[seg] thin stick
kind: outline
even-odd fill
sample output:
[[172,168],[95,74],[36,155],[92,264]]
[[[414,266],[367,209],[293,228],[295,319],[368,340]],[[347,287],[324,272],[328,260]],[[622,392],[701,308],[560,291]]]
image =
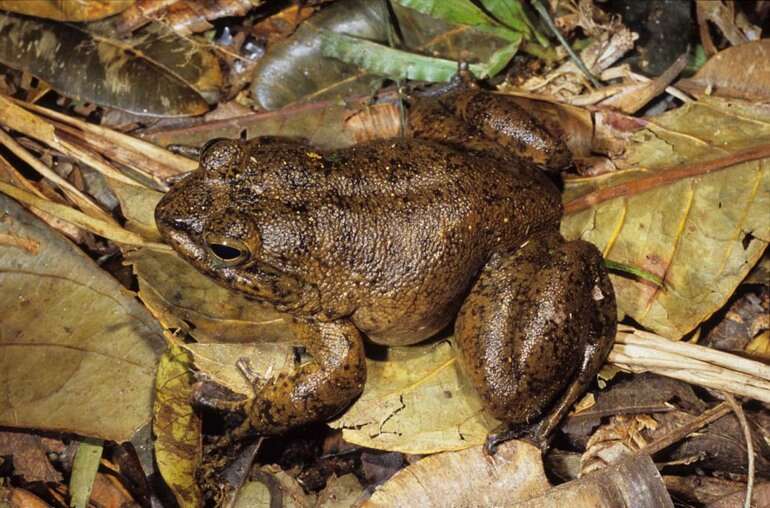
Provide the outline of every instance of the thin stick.
[[555,25],[550,15],[545,7],[540,0],[532,0],[532,5],[544,21],[548,27],[564,48],[577,67],[593,85],[595,88],[600,88],[601,84],[586,66],[582,60],[573,50],[569,44]]
[[770,367],[759,362],[699,345],[691,344],[684,344],[667,339],[652,333],[640,330],[636,330],[633,334],[618,334],[616,341],[622,344],[636,345],[649,347],[653,346],[657,349],[670,353],[685,355],[691,358],[761,378],[770,381]]
[[8,134],[4,130],[0,129],[0,143],[4,145],[14,154],[28,164],[40,174],[58,186],[64,194],[77,204],[79,208],[90,215],[103,221],[115,223],[114,219],[90,198],[35,157],[25,148],[21,145]]
[[631,181],[623,182],[588,193],[569,202],[564,205],[565,215],[573,214],[589,208],[607,200],[625,196],[631,196],[687,178],[704,175],[731,167],[741,163],[749,162],[761,159],[770,158],[770,144],[766,143],[733,152],[726,156],[707,161],[700,161],[664,169],[658,170],[654,174]]
[[741,406],[730,393],[722,392],[724,398],[734,412],[739,422],[745,438],[746,442],[748,458],[748,474],[746,490],[746,497],[744,503],[744,508],[751,508],[751,501],[753,493],[753,488],[755,472],[755,466],[753,442],[751,431],[744,412]]
[[695,417],[683,425],[653,441],[642,448],[636,453],[640,454],[647,454],[651,456],[686,437],[690,434],[715,421],[727,414],[732,410],[728,403],[723,402],[706,411],[698,417]]

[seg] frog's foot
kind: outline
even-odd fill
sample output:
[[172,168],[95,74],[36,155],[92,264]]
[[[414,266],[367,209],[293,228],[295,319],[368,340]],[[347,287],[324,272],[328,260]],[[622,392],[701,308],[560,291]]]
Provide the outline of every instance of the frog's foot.
[[473,88],[466,84],[454,93],[439,99],[444,108],[452,113],[463,122],[506,151],[533,162],[547,171],[558,172],[569,166],[572,161],[571,153],[563,140],[564,136],[560,126],[550,123],[544,125],[539,122],[512,97],[483,91],[477,87]]
[[231,412],[243,411],[247,398],[245,395],[234,392],[225,386],[218,383],[206,377],[202,377],[193,387],[192,396],[193,405],[198,408],[224,413]]
[[296,321],[295,327],[301,341],[305,344],[312,360],[300,366],[291,373],[282,373],[264,381],[258,389],[247,410],[250,425],[258,433],[264,435],[282,433],[291,428],[313,422],[326,420],[336,415],[361,394],[366,376],[366,369],[362,338],[355,326],[347,322],[320,323],[305,321]]
[[510,440],[522,440],[530,443],[537,447],[544,453],[547,451],[551,435],[547,435],[543,433],[544,429],[543,419],[530,423],[514,423],[502,424],[493,431],[489,433],[485,441],[484,448],[484,452],[489,455],[495,455],[498,446]]
[[458,72],[451,78],[450,83],[454,90],[469,89],[479,89],[479,83],[477,79],[470,70],[470,64],[466,61],[458,61]]
[[528,434],[537,445],[543,446],[560,421],[592,381],[611,349],[616,327],[616,310],[613,290],[599,252],[593,245],[582,241],[566,242],[555,232],[528,241],[512,255],[496,258],[484,269],[460,311],[455,329],[460,359],[466,373],[490,412],[498,419],[506,423],[539,422]]

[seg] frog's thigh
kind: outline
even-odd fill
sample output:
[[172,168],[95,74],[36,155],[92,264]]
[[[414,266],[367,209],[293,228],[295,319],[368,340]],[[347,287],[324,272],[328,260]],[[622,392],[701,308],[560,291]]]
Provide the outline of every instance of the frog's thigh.
[[249,413],[251,424],[258,433],[265,434],[279,433],[296,426],[329,419],[341,411],[362,392],[366,376],[366,369],[362,338],[358,330],[349,322],[321,323],[298,321],[295,325],[298,336],[306,346],[312,360],[302,365],[291,374],[283,373],[266,381],[257,392]]
[[559,170],[570,164],[571,156],[566,144],[559,138],[549,132],[526,111],[508,96],[479,91],[469,91],[458,94],[446,103],[465,122],[482,132],[486,137],[511,150],[518,155],[552,170]]
[[583,240],[565,243],[557,233],[549,237],[531,240],[511,256],[494,260],[484,269],[459,313],[456,325],[456,338],[464,370],[493,415],[508,423],[527,423],[549,410],[558,419],[582,393],[606,358],[614,338],[616,315],[613,291],[597,249]]

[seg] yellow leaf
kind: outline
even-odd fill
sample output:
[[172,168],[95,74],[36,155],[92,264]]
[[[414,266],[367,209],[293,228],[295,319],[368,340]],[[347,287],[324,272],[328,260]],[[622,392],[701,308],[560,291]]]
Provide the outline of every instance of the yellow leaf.
[[201,503],[201,495],[196,482],[195,473],[202,456],[201,431],[201,421],[191,406],[192,386],[194,382],[189,353],[177,345],[172,343],[169,349],[160,359],[156,381],[153,426],[155,437],[155,456],[161,475],[174,494],[180,507],[198,507]]
[[436,344],[388,349],[388,358],[381,361],[367,360],[367,381],[362,395],[344,414],[331,423],[332,427],[342,429],[345,441],[363,446],[407,453],[424,454],[450,450],[459,450],[484,443],[489,431],[500,423],[483,411],[481,401],[458,369],[453,348],[447,340]]
[[640,324],[670,338],[679,339],[724,305],[736,287],[762,255],[770,236],[770,111],[746,103],[713,99],[694,102],[648,120],[647,127],[633,134],[624,160],[629,169],[598,177],[574,179],[567,182],[565,196],[567,214],[561,226],[566,238],[582,238],[596,244],[610,260],[636,266],[663,278],[665,288],[624,276],[612,276],[620,311],[631,316]]

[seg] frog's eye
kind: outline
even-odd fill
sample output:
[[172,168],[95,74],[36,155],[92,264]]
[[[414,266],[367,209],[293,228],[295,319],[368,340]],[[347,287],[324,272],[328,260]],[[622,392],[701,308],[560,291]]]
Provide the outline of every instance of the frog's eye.
[[244,242],[230,238],[223,238],[213,235],[209,235],[206,239],[206,244],[209,251],[218,261],[227,266],[236,266],[241,264],[246,261],[251,257],[251,253],[248,247]]
[[240,141],[221,138],[217,138],[206,143],[200,152],[200,165],[205,171],[207,175],[218,176],[224,176],[234,168],[237,168],[244,154],[244,150]]
[[206,142],[199,148],[199,152],[200,154],[204,154],[208,149],[219,142],[224,141],[230,141],[226,138],[212,138]]

